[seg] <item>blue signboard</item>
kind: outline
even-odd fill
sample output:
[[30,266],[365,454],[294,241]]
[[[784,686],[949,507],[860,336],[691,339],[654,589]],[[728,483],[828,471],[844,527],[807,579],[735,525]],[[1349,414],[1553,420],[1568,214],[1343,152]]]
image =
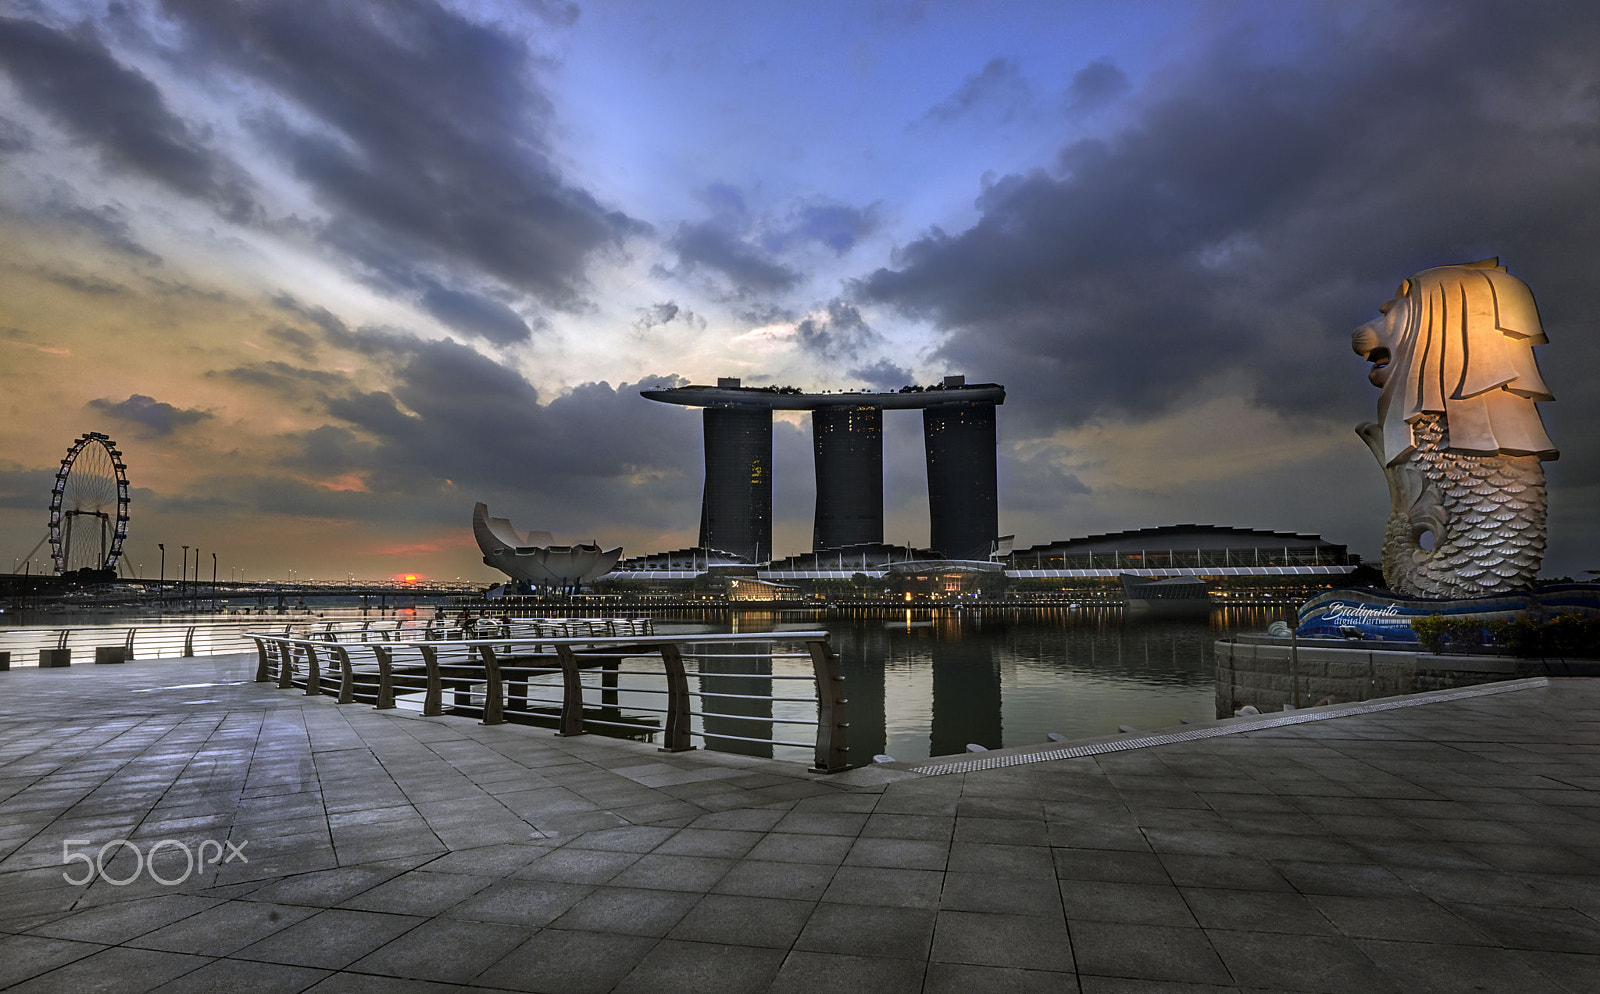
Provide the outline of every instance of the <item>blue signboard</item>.
[[1533,592],[1476,598],[1437,600],[1403,597],[1371,588],[1332,590],[1312,598],[1300,609],[1296,634],[1300,637],[1351,638],[1390,642],[1417,642],[1417,637],[1410,624],[1412,619],[1436,615],[1485,621],[1508,620],[1520,617],[1547,618],[1566,613],[1600,615],[1600,584],[1562,584],[1543,587]]

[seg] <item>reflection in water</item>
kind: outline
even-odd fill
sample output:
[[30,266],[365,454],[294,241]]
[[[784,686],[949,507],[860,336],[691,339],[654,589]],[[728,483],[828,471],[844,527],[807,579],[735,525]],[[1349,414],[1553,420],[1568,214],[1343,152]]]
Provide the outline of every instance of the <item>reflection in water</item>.
[[999,749],[1002,741],[1002,672],[996,657],[994,640],[980,637],[966,637],[957,624],[942,625],[928,647],[932,682],[929,746],[932,756],[965,752],[968,742]]
[[[699,708],[706,716],[702,719],[707,749],[769,758],[773,757],[773,705],[770,700],[758,699],[774,693],[778,696],[794,696],[790,682],[765,679],[758,675],[771,676],[772,664],[766,643],[709,643],[688,647],[685,651],[699,654],[700,689]],[[770,740],[758,742],[745,739]]]
[[963,752],[969,742],[993,748],[1045,742],[1050,731],[1073,738],[1113,734],[1120,724],[1151,729],[1214,716],[1213,641],[1238,631],[1263,631],[1272,620],[1292,620],[1292,608],[1217,609],[1204,621],[1125,619],[1119,609],[1022,613],[1000,617],[958,617],[954,612],[903,618],[810,619],[798,615],[745,620],[741,628],[824,628],[830,631],[845,679],[851,763],[859,765],[884,752],[904,761]]

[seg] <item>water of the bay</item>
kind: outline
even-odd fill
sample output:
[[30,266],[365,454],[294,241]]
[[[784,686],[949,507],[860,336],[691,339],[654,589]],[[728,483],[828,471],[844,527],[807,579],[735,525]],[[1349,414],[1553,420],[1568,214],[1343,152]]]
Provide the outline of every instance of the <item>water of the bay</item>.
[[945,612],[839,619],[789,614],[741,615],[734,625],[661,623],[658,631],[741,631],[826,629],[839,656],[846,689],[851,763],[858,765],[881,753],[904,761],[965,752],[970,742],[990,749],[1046,742],[1051,731],[1073,738],[1115,734],[1120,726],[1152,728],[1176,725],[1183,719],[1210,720],[1215,716],[1213,642],[1236,632],[1261,632],[1274,620],[1294,620],[1293,608],[1219,608],[1197,620],[1159,620],[1125,616],[1121,608],[1022,612],[982,616]]

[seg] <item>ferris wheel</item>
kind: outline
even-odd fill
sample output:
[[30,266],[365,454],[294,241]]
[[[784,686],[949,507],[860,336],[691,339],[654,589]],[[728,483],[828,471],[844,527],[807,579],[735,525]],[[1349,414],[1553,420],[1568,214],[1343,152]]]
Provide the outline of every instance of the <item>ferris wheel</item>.
[[72,443],[56,474],[50,505],[49,538],[57,576],[84,570],[117,570],[129,519],[129,486],[125,473],[126,468],[115,442],[102,433],[88,432]]

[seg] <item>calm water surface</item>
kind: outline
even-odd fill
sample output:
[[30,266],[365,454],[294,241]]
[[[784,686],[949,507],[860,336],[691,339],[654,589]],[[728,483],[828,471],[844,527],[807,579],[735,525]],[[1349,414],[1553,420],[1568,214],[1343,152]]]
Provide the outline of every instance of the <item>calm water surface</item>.
[[738,631],[827,629],[846,677],[851,762],[861,763],[882,752],[904,761],[965,752],[968,742],[994,748],[1046,742],[1049,731],[1075,738],[1116,733],[1119,725],[1147,728],[1175,725],[1183,718],[1214,718],[1213,641],[1236,632],[1262,631],[1274,620],[1293,620],[1293,609],[1216,609],[1204,621],[1139,620],[1117,608],[981,617],[959,616],[953,612],[844,620],[807,619],[796,615],[742,615],[733,626],[661,624],[658,630]]

